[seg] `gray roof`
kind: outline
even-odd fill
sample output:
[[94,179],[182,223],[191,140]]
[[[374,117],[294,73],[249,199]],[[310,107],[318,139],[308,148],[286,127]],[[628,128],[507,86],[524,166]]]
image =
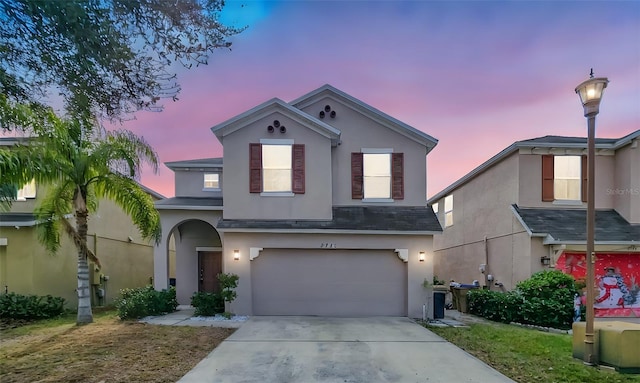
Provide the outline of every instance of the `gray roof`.
[[165,162],[165,165],[169,168],[173,170],[177,168],[219,168],[223,166],[223,158],[219,157],[217,158],[209,158],[197,159],[178,161],[169,162]]
[[442,230],[438,220],[430,206],[339,206],[333,208],[333,220],[234,220],[224,219],[219,222],[218,229],[267,229],[290,230],[319,230],[373,231],[428,232],[441,232]]
[[[518,141],[519,143],[524,144],[534,144],[538,143],[555,144],[561,145],[566,144],[577,144],[582,145],[586,147],[587,143],[587,137],[572,137],[560,136],[549,135],[541,137]],[[595,144],[610,145],[615,143],[620,139],[612,138],[595,138]]]
[[174,197],[161,200],[155,202],[155,207],[159,209],[179,209],[202,208],[217,208],[214,210],[221,210],[223,205],[223,201],[222,197]]
[[[505,158],[511,155],[520,149],[539,149],[544,148],[551,149],[555,148],[572,149],[587,149],[587,139],[583,137],[576,137],[554,136],[547,136],[517,141],[489,159],[444,189],[429,198],[427,202],[431,205],[441,199]],[[615,151],[629,144],[634,140],[640,138],[640,129],[619,138],[597,138],[595,143],[596,149],[608,151]]]
[[[574,243],[586,241],[586,209],[559,209],[537,208],[522,208],[512,204],[514,212],[532,235],[537,236],[549,236],[552,242],[557,243],[570,242]],[[614,209],[607,210],[596,210],[595,242],[640,242],[640,225],[632,225],[628,222]]]
[[13,226],[22,227],[35,226],[37,222],[35,214],[30,213],[0,213],[0,226],[8,227]]

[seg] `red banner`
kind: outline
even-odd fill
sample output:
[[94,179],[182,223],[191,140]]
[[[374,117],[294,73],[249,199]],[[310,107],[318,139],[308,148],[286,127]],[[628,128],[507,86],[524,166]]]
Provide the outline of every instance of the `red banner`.
[[[596,295],[594,306],[596,317],[640,317],[640,253],[597,253],[595,265],[595,289]],[[563,253],[556,262],[556,268],[572,276],[578,281],[584,281],[586,277],[585,253]],[[583,295],[583,304],[585,299]]]

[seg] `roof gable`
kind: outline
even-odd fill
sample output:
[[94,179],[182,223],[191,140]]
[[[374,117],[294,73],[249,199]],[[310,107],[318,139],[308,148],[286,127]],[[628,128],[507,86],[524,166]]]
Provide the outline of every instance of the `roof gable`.
[[385,113],[328,84],[325,84],[319,88],[304,95],[290,102],[293,107],[302,109],[314,103],[323,98],[328,97],[364,115],[379,124],[427,147],[427,153],[431,151],[437,144],[438,140],[431,136],[413,127],[408,125]]
[[317,133],[332,140],[332,143],[337,144],[341,132],[337,129],[309,115],[277,98],[273,98],[245,112],[219,124],[211,128],[212,131],[223,145],[223,141],[224,137],[258,120],[275,112],[278,112]]

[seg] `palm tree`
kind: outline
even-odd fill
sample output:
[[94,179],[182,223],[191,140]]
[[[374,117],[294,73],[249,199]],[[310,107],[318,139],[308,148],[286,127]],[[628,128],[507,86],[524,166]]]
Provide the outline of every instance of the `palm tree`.
[[[148,164],[156,172],[158,163],[157,155],[145,140],[126,130],[107,131],[94,122],[88,123],[75,119],[58,117],[52,110],[33,112],[21,108],[17,113],[24,113],[25,119],[16,119],[20,122],[31,124],[25,128],[34,134],[25,144],[19,144],[9,149],[0,149],[0,173],[5,184],[23,184],[32,179],[39,184],[47,186],[46,194],[35,210],[38,221],[38,238],[48,251],[55,253],[60,247],[60,232],[67,234],[78,249],[77,287],[78,300],[77,325],[94,321],[91,309],[88,260],[101,264],[87,245],[87,232],[90,213],[96,210],[98,200],[104,198],[112,200],[130,216],[144,238],[160,241],[160,220],[152,199],[137,182],[143,165]],[[10,109],[20,105],[9,105]]]

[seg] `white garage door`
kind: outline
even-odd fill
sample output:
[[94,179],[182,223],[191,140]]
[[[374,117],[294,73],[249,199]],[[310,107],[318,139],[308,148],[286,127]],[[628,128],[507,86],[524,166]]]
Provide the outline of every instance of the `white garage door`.
[[262,251],[258,257],[251,261],[251,273],[254,315],[309,315],[332,316],[407,316],[407,266],[394,252],[386,250],[317,250],[269,249]]

